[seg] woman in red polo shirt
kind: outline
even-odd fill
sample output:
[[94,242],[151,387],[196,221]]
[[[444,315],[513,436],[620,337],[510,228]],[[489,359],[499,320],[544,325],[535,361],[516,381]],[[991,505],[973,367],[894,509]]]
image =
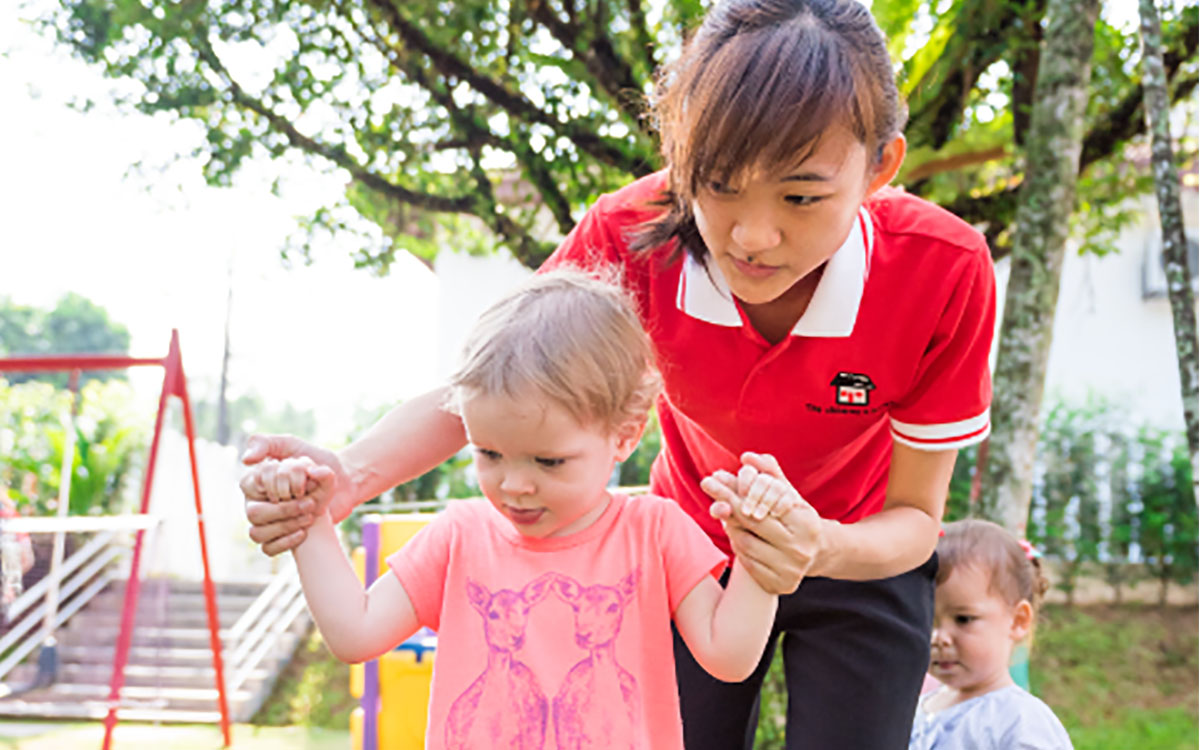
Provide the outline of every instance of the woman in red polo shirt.
[[[788,685],[788,748],[904,748],[928,657],[937,535],[957,449],[987,436],[990,395],[988,356],[993,331],[995,292],[990,256],[980,234],[938,207],[888,187],[904,159],[903,113],[884,39],[867,10],[854,0],[726,0],[715,6],[666,76],[654,106],[668,168],[600,199],[545,265],[619,266],[654,343],[666,390],[658,405],[664,445],[652,471],[652,491],[675,499],[722,548],[736,552],[763,586],[781,594],[776,632],[757,672],[746,683],[723,684],[700,670],[677,638],[676,659],[687,748],[727,749],[752,744],[759,689],[776,644],[782,642]],[[245,462],[305,455],[335,470],[319,495],[330,495],[334,517],[345,517],[355,505],[435,466],[465,444],[459,419],[441,409],[440,389],[397,407],[360,439],[335,455],[287,437],[255,438]],[[264,502],[248,497],[253,538],[271,555],[300,543],[315,501]],[[759,472],[787,478],[808,504],[786,517],[742,526],[727,505],[757,495]],[[290,497],[289,478],[280,476],[281,488],[266,498]]]

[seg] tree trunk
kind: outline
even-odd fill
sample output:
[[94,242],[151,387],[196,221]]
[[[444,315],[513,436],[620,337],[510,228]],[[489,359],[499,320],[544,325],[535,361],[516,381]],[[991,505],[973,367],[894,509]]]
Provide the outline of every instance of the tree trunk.
[[1026,136],[1025,175],[1018,209],[995,380],[992,436],[981,496],[981,513],[1023,537],[1031,498],[1038,425],[1063,259],[1075,194],[1091,68],[1094,29],[1099,10],[1099,0],[1050,0],[1029,132]]
[[1174,326],[1183,410],[1191,459],[1194,484],[1200,477],[1197,467],[1198,426],[1197,421],[1197,334],[1194,295],[1190,272],[1187,266],[1187,245],[1184,234],[1177,172],[1172,152],[1167,86],[1162,51],[1162,29],[1154,0],[1139,0],[1143,53],[1143,86],[1148,125],[1151,134],[1153,171],[1162,230],[1163,257]]

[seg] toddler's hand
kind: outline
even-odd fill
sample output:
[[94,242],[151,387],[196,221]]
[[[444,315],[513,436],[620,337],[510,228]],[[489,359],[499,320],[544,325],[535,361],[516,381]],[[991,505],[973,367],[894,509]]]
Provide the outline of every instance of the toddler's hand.
[[739,497],[738,509],[745,518],[760,521],[768,517],[781,518],[794,508],[799,506],[804,502],[799,494],[786,479],[760,471],[749,463],[744,463],[736,478],[736,492]]
[[[745,521],[761,521],[769,517],[782,518],[794,509],[808,505],[785,477],[759,470],[747,460],[736,475],[724,470],[718,470],[701,482],[701,488],[716,501],[728,504],[731,513]],[[746,453],[743,460],[759,454]]]
[[267,459],[253,465],[243,476],[238,484],[248,500],[266,500],[273,503],[306,498],[322,487],[319,480],[326,471],[306,456],[282,459]]
[[[727,471],[717,471],[702,480],[701,487],[713,500],[709,513],[722,523],[730,541],[733,552],[763,589],[772,593],[783,594],[792,593],[817,562],[825,543],[823,521],[815,510],[790,484],[773,456],[746,452],[741,459],[751,470],[742,469],[737,476]],[[788,488],[778,502],[762,502],[761,506],[771,508],[764,517],[758,519],[741,511],[760,476],[773,477]],[[773,498],[775,490],[765,491],[773,485],[764,481],[758,485],[764,489],[761,498]],[[756,499],[750,512],[758,514],[760,503]]]

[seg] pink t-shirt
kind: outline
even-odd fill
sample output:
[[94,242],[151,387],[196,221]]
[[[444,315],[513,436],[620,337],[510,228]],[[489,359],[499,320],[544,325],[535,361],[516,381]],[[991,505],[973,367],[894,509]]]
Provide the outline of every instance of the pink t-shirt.
[[654,496],[627,497],[616,493],[601,518],[577,534],[545,539],[524,538],[487,500],[457,501],[387,561],[411,599],[420,623],[438,631],[439,642],[432,683],[426,748],[587,747],[669,750],[683,748],[670,622],[677,605],[707,575],[720,572],[727,559],[676,503]]

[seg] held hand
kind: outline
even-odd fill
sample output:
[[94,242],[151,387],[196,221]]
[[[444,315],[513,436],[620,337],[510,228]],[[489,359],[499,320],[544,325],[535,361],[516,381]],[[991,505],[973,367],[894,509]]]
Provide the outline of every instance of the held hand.
[[736,490],[741,502],[734,507],[746,518],[760,521],[770,516],[778,518],[784,516],[793,508],[806,503],[786,479],[759,470],[749,463],[743,465],[736,478]]
[[[808,503],[788,483],[775,459],[767,454],[744,453],[742,458],[745,465],[737,478],[728,472],[720,471],[702,480],[701,487],[715,500],[709,511],[723,522],[735,553],[758,583],[769,592],[781,594],[794,592],[822,551],[824,521]],[[762,473],[788,484],[789,489],[787,508],[779,518],[771,515],[757,521],[739,512],[746,496],[738,492],[739,486],[748,492]],[[748,466],[753,472],[744,471]]]
[[273,556],[298,546],[306,537],[306,531],[314,516],[328,507],[335,518],[340,519],[348,513],[348,508],[342,509],[339,500],[348,484],[344,471],[335,454],[290,436],[267,436],[255,435],[250,438],[242,458],[243,463],[254,467],[241,479],[240,486],[246,498],[246,514],[252,525],[250,536],[254,542],[260,544],[264,553]]

